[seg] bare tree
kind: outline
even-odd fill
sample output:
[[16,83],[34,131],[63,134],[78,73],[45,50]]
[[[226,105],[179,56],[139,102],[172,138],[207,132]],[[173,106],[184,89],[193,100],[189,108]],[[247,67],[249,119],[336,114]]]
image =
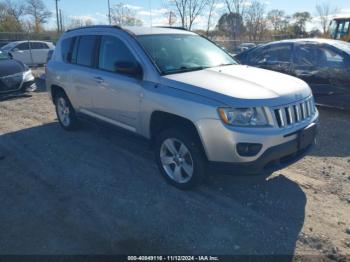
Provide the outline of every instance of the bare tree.
[[276,9],[272,9],[274,10],[269,11],[267,15],[267,18],[272,27],[275,32],[279,32],[283,31],[283,29],[285,21],[285,12],[282,10]]
[[36,33],[40,32],[42,29],[42,25],[46,23],[47,23],[48,18],[50,18],[52,14],[46,7],[43,2],[42,0],[27,0],[26,13],[28,15],[32,17],[34,26],[33,26]]
[[267,24],[265,17],[265,4],[256,0],[250,3],[252,4],[247,9],[245,15],[245,17],[247,32],[249,39],[255,41],[260,39],[263,34],[266,30]]
[[2,31],[15,32],[22,31],[23,29],[23,24],[21,20],[21,18],[24,14],[24,8],[23,4],[18,4],[13,2],[9,0],[5,1],[1,1],[0,4],[0,30]]
[[142,21],[140,19],[136,18],[136,15],[134,11],[129,8],[128,7],[128,6],[122,3],[118,3],[111,8],[111,16],[112,24],[114,24],[122,26],[140,26],[142,25]]
[[332,18],[332,14],[333,16],[337,11],[338,10],[337,8],[333,8],[329,3],[324,2],[324,3],[316,5],[316,14],[319,18],[319,22],[321,27],[322,27],[323,35],[328,35],[329,32],[330,22]]
[[182,27],[186,28],[191,31],[193,25],[195,21],[201,14],[207,5],[208,4],[208,0],[174,0],[172,1],[179,16],[181,20],[181,23]]
[[227,9],[229,13],[236,13],[242,16],[243,18],[246,7],[248,2],[246,1],[248,0],[225,0],[225,2]]
[[218,2],[218,0],[208,0],[208,14],[207,27],[206,34],[208,38],[209,36],[210,27],[212,26],[212,17],[215,10],[217,6]]
[[18,24],[21,24],[21,19],[25,14],[25,5],[22,3],[15,2],[11,0],[6,0],[5,4],[8,14],[14,17]]
[[78,17],[70,17],[69,21],[68,28],[69,29],[77,28],[86,26],[93,25],[93,22],[91,18],[87,17],[88,18]]

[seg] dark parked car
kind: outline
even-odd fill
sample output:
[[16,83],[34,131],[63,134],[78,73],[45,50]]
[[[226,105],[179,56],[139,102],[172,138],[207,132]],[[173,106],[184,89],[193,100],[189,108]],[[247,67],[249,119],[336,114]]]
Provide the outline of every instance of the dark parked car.
[[243,64],[245,64],[280,72],[295,76],[302,79],[308,83],[312,89],[317,103],[324,105],[346,109],[350,109],[350,43],[336,40],[316,39],[301,39],[299,40],[287,40],[270,43],[244,52],[234,57]]
[[31,70],[25,65],[22,62],[12,59],[6,52],[0,51],[0,95],[12,93],[17,92],[21,92],[32,91],[36,90],[35,78],[34,77]]

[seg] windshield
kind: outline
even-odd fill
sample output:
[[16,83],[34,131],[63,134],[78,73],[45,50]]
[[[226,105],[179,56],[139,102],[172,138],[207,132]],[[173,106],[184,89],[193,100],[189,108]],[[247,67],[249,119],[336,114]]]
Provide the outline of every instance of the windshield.
[[9,50],[12,49],[16,44],[17,43],[12,43],[14,42],[7,44],[2,47],[1,46],[1,50],[7,51],[11,51]]
[[170,35],[149,35],[139,36],[138,40],[154,61],[163,74],[167,74],[185,72],[226,65],[238,64],[232,57],[217,46],[204,38],[197,35],[176,35],[172,34]]
[[8,54],[4,52],[0,51],[0,60],[8,60],[9,58]]

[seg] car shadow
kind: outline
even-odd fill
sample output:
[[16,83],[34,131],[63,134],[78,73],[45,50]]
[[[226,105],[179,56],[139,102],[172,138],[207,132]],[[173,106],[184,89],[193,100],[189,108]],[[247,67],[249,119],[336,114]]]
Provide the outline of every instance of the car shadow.
[[121,130],[83,121],[81,130],[74,132],[63,131],[56,122],[0,135],[0,198],[2,202],[0,213],[0,254],[183,254],[208,254],[265,255],[282,254],[293,255],[298,237],[303,225],[305,213],[306,196],[297,184],[282,175],[268,175],[254,176],[210,174],[208,181],[202,186],[192,191],[181,191],[168,185],[158,172],[152,152],[145,140]]

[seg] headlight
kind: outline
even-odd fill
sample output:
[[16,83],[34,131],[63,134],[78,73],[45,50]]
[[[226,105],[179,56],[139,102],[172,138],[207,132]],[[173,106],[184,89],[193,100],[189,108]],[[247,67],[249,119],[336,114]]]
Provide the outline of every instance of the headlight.
[[28,70],[23,73],[23,76],[24,82],[34,81],[34,79],[35,79],[33,74],[31,70],[31,69]]
[[224,123],[229,125],[236,126],[253,127],[255,126],[260,127],[269,126],[269,125],[266,114],[264,108],[260,107],[256,107],[252,108],[220,108],[218,109],[219,115],[222,120]]

